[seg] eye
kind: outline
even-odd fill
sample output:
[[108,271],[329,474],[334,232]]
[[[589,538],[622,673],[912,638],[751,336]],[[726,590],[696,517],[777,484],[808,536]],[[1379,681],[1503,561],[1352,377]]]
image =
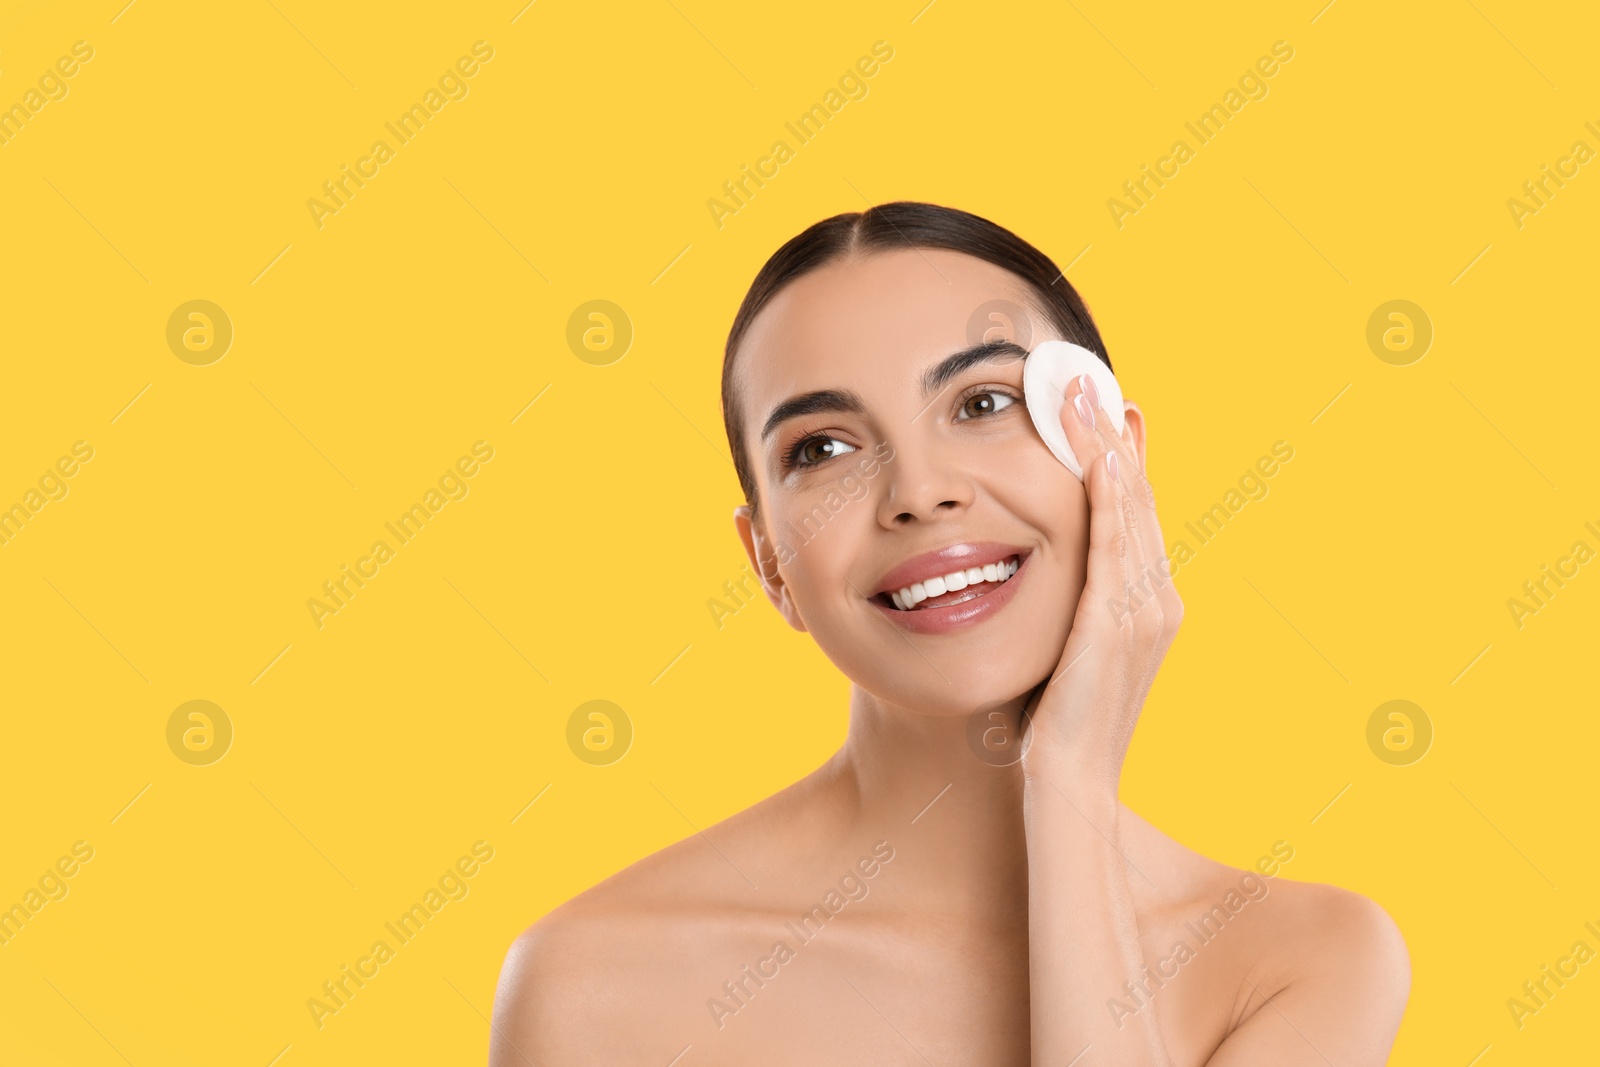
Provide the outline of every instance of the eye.
[[959,409],[963,417],[959,417],[957,421],[965,421],[969,419],[992,415],[1016,402],[1016,398],[1006,393],[990,389],[969,394],[962,402]]
[[790,450],[787,457],[787,465],[793,468],[806,468],[814,466],[834,457],[855,450],[854,446],[835,438],[820,434],[812,434],[801,439]]

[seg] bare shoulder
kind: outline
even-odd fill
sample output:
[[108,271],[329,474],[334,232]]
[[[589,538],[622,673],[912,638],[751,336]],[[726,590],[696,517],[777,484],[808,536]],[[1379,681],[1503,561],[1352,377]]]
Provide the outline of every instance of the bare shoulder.
[[1150,949],[1182,944],[1186,951],[1158,975],[1192,967],[1208,978],[1163,997],[1176,1022],[1200,1024],[1218,1043],[1202,1061],[1214,1067],[1270,1062],[1286,1064],[1385,1063],[1409,998],[1411,973],[1408,949],[1398,925],[1381,905],[1362,894],[1330,884],[1291,880],[1282,870],[1293,848],[1263,856],[1259,869],[1237,868],[1217,862],[1183,846],[1135,817],[1131,855],[1163,890],[1149,889],[1143,922],[1160,931]]
[[804,778],[781,792],[641,859],[547,913],[514,939],[503,962],[494,1008],[489,1067],[578,1063],[669,1063],[685,1046],[680,1034],[705,1015],[704,1001],[731,975],[723,972],[772,927],[775,901],[754,887],[785,881],[782,865],[793,852],[776,843],[796,844],[788,815],[807,786]]
[[1314,982],[1328,986],[1358,986],[1370,993],[1375,1007],[1383,1003],[1403,1005],[1410,993],[1410,956],[1401,930],[1386,910],[1374,900],[1349,889],[1322,883],[1298,882],[1279,877],[1272,879],[1273,907],[1263,910],[1267,934],[1276,942],[1274,968],[1284,984]]
[[1277,842],[1254,869],[1226,866],[1180,844],[1134,814],[1130,853],[1155,872],[1158,881],[1170,891],[1149,894],[1153,906],[1170,917],[1212,915],[1216,921],[1248,913],[1254,917],[1249,924],[1234,924],[1244,935],[1235,950],[1255,960],[1253,969],[1285,985],[1323,975],[1350,975],[1404,1001],[1410,986],[1409,953],[1399,927],[1383,907],[1370,898],[1336,885],[1292,880],[1282,872],[1295,853],[1286,842]]
[[688,944],[670,944],[673,923],[646,923],[643,909],[627,907],[616,892],[609,899],[576,897],[541,918],[512,941],[502,966],[493,1011],[489,1062],[492,1067],[509,1067],[526,1063],[549,1064],[583,1063],[591,1057],[607,1062],[628,1063],[643,1051],[638,1046],[651,1021],[648,1017],[656,1000],[649,989],[667,974],[674,954],[687,955]]
[[1280,877],[1273,879],[1271,906],[1261,910],[1262,922],[1238,1022],[1209,1063],[1216,1067],[1258,1063],[1265,1057],[1282,1064],[1337,1062],[1376,1067],[1386,1063],[1409,999],[1411,971],[1408,948],[1397,924],[1379,903],[1354,891],[1327,884],[1289,881]]
[[1295,934],[1298,947],[1331,959],[1350,956],[1389,963],[1407,963],[1409,958],[1404,940],[1397,924],[1383,907],[1370,898],[1348,889],[1324,883],[1298,882],[1281,877],[1274,880],[1279,916],[1285,934]]

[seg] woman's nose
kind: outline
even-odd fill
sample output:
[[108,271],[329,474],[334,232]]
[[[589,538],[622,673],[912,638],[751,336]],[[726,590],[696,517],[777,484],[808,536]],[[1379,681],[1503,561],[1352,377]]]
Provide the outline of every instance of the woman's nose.
[[938,521],[965,510],[973,502],[974,490],[971,478],[952,457],[939,455],[937,450],[907,442],[896,445],[893,458],[884,465],[885,490],[878,502],[878,521],[886,528],[896,528],[915,521]]

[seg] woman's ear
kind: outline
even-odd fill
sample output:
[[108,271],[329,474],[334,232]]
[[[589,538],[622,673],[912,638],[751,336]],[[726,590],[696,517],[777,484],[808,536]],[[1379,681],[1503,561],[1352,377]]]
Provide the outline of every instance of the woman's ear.
[[778,557],[760,519],[753,522],[749,505],[740,505],[734,509],[734,522],[752,567],[760,576],[764,592],[786,621],[797,631],[808,632],[789,594],[787,587],[778,572]]
[[1133,448],[1138,459],[1141,473],[1145,473],[1145,452],[1146,430],[1143,413],[1134,401],[1124,400],[1124,427],[1122,433],[1122,439]]

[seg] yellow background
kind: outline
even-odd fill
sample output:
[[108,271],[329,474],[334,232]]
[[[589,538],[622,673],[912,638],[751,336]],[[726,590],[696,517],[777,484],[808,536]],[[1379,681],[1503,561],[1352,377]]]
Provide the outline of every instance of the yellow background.
[[[1124,775],[1124,800],[1189,847],[1244,867],[1285,839],[1296,849],[1283,877],[1342,884],[1378,899],[1406,933],[1415,982],[1392,1062],[1501,1065],[1594,1062],[1600,964],[1591,963],[1519,1031],[1505,1003],[1600,921],[1594,797],[1597,562],[1518,628],[1505,603],[1599,524],[1593,323],[1600,164],[1590,163],[1519,229],[1505,202],[1600,124],[1593,11],[1503,3],[1170,6],[820,3],[783,11],[710,0],[605,5],[523,0],[356,10],[295,0],[10,5],[0,19],[0,105],[15,102],[79,39],[95,54],[0,153],[5,239],[0,264],[0,505],[15,503],[80,439],[95,455],[0,553],[4,645],[1,905],[17,900],[79,839],[96,854],[0,953],[0,1057],[6,1064],[480,1062],[498,967],[511,938],[550,908],[631,862],[747,806],[814,768],[844,739],[846,681],[762,601],[715,626],[706,603],[745,566],[729,517],[738,499],[716,398],[721,344],[750,277],[779,243],[823,216],[905,197],[964,207],[1012,228],[1065,266],[1097,317],[1126,393],[1148,412],[1152,474],[1170,541],[1281,439],[1295,456],[1178,576],[1189,615],[1149,701]],[[479,839],[495,858],[321,1030],[305,1005]],[[468,487],[320,630],[305,606],[480,439],[496,450]],[[495,57],[320,230],[305,206],[480,39]],[[1120,230],[1106,202],[1159,157],[1279,39],[1295,51],[1253,100]],[[1367,717],[1388,699],[1414,700],[1434,724],[1432,751],[1412,766],[1386,766],[1366,746]],[[591,698],[622,706],[637,734],[620,763],[589,767],[566,746],[567,716]],[[225,308],[236,337],[220,362],[191,367],[166,346],[168,316],[194,298]],[[236,733],[219,763],[187,766],[166,745],[168,716],[193,698],[222,706]],[[1366,345],[1368,316],[1392,298],[1425,308],[1436,334],[1424,359],[1391,367]],[[620,361],[595,367],[567,347],[568,316],[594,298],[624,307],[636,336]],[[880,39],[895,53],[814,141],[798,148],[784,129]],[[705,202],[783,137],[796,157],[719,229]]]

